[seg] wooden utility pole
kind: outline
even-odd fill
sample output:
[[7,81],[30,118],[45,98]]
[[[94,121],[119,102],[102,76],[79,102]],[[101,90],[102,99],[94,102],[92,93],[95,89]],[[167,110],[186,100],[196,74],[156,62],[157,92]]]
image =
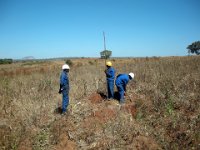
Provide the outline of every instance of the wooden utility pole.
[[[106,51],[106,45],[105,34],[103,30],[104,43],[104,51]],[[106,53],[105,56],[105,64],[106,66],[106,61],[107,57],[106,59]]]
[[104,45],[104,49],[101,53],[100,51],[101,58],[105,58],[105,60],[109,58],[112,54],[112,51],[107,50],[106,47],[106,41],[105,32],[103,32]]
[[106,43],[105,34],[103,30],[104,43],[104,50],[106,50]]

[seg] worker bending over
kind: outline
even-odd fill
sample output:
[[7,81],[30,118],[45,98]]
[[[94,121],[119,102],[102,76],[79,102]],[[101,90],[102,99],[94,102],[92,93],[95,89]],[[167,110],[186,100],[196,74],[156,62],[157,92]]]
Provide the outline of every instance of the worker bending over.
[[130,73],[128,74],[120,74],[116,77],[115,84],[118,90],[119,96],[120,104],[123,104],[125,102],[124,97],[126,91],[126,87],[130,79],[131,81],[134,77],[134,73]]

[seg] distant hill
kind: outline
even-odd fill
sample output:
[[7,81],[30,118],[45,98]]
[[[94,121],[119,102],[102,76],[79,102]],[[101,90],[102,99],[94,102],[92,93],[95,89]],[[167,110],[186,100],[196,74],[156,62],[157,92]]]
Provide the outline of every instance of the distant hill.
[[23,60],[31,60],[36,59],[32,56],[27,56],[23,58],[21,59]]

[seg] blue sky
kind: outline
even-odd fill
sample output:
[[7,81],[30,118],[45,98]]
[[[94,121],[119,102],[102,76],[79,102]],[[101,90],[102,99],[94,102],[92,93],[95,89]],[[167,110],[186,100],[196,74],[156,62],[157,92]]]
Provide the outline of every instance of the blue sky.
[[186,47],[193,42],[200,40],[200,8],[200,0],[0,0],[0,58],[8,58],[19,59],[28,56],[32,56],[36,58],[74,57],[99,57],[99,53],[104,49],[103,40],[103,31],[105,32],[106,38],[106,48],[112,51],[114,57],[120,57],[173,56],[182,56],[187,55]]

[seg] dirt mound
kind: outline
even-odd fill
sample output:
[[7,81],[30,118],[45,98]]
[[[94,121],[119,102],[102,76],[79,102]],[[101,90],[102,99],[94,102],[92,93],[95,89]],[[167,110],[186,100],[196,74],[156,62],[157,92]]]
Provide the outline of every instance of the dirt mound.
[[101,103],[104,99],[104,98],[101,94],[95,93],[94,93],[90,95],[89,99],[93,105],[94,104]]
[[115,118],[117,115],[117,111],[115,109],[107,108],[102,108],[104,109],[94,111],[91,115],[84,119],[84,121],[83,121],[81,126],[86,129],[89,129],[93,128],[94,125],[99,124],[103,124],[109,121],[110,120],[115,119]]
[[69,132],[69,131],[74,130],[74,124],[68,120],[67,116],[63,116],[62,118],[57,121],[51,126],[51,131],[50,129],[52,137],[51,138],[51,142],[54,146],[53,145],[53,149],[60,150],[73,150],[77,149],[76,143],[70,139]]
[[134,118],[136,114],[136,108],[134,104],[124,104],[126,105],[121,105],[123,106],[119,109],[125,112],[130,113]]
[[75,150],[76,149],[76,145],[73,141],[69,140],[68,136],[66,136],[66,133],[62,133],[59,137],[59,142],[55,147],[54,145],[54,149],[59,150]]
[[95,110],[93,114],[94,118],[97,118],[94,120],[97,120],[103,123],[104,123],[114,118],[115,118],[117,113],[115,109],[108,108],[104,108],[104,109],[96,111]]

